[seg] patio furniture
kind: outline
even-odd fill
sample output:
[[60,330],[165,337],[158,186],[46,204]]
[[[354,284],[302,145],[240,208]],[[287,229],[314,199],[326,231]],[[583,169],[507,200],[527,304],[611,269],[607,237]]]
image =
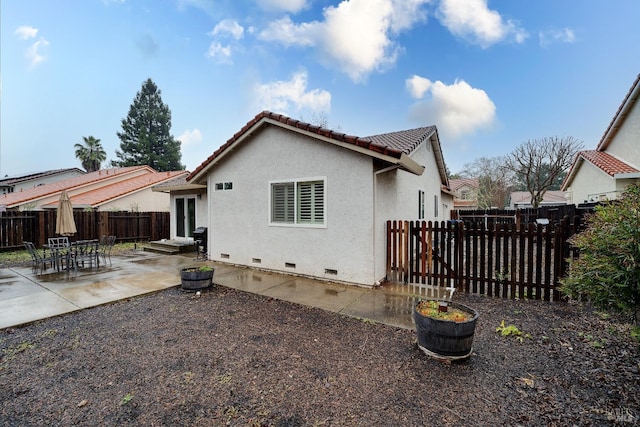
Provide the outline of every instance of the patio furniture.
[[56,237],[54,238],[48,238],[47,245],[44,246],[45,251],[49,250],[49,256],[54,257],[57,270],[60,271],[63,267],[67,270],[69,270],[71,261],[71,250],[69,241],[68,237]]
[[83,240],[81,241],[77,241],[72,244],[72,256],[75,269],[77,270],[79,266],[85,267],[87,263],[91,268],[95,262],[97,268],[99,265],[99,240]]
[[112,265],[111,256],[111,252],[114,245],[116,241],[116,236],[102,236],[100,242],[98,251],[98,255],[102,260],[105,265],[109,259],[109,265]]
[[29,254],[32,260],[32,266],[34,273],[40,271],[40,273],[47,268],[47,264],[49,263],[53,266],[57,264],[57,259],[55,255],[46,255],[46,253],[41,254],[36,248],[32,242],[25,241],[24,243],[25,247]]

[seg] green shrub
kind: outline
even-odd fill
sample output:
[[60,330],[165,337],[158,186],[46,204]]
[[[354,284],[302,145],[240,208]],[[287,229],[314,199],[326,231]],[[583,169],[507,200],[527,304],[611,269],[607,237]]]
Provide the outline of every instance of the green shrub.
[[571,298],[586,299],[598,308],[637,314],[640,306],[640,186],[636,184],[628,187],[620,199],[598,207],[594,213],[587,220],[587,227],[585,231],[574,236],[571,241],[579,250],[579,258],[573,261],[567,277],[562,279],[561,291]]

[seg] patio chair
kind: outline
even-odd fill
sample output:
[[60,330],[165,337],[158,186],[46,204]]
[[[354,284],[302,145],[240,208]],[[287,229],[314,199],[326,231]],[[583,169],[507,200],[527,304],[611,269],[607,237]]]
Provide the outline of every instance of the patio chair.
[[32,242],[24,242],[25,247],[29,254],[32,260],[32,265],[33,271],[37,273],[39,269],[40,273],[47,268],[47,264],[49,263],[53,266],[57,264],[57,259],[55,255],[44,255],[40,253]]
[[74,243],[74,250],[72,254],[74,266],[77,271],[79,265],[80,266],[84,267],[87,262],[91,268],[95,262],[97,267],[99,263],[98,253],[99,245],[99,241],[78,241]]
[[71,249],[68,237],[56,237],[54,238],[48,238],[48,241],[46,247],[49,251],[51,256],[55,257],[57,270],[60,271],[62,267],[63,267],[69,270],[72,256]]
[[109,265],[112,265],[111,256],[111,252],[114,245],[116,241],[116,236],[102,236],[100,241],[98,254],[101,259],[105,265],[108,259],[109,261]]

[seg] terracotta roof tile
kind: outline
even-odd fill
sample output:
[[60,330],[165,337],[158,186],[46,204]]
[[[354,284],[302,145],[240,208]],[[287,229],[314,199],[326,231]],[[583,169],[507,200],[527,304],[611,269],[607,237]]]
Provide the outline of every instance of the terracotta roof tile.
[[616,174],[640,172],[637,169],[629,165],[623,161],[605,152],[593,150],[586,150],[580,152],[578,155],[591,163],[612,177]]
[[[113,183],[100,188],[69,196],[73,206],[86,206],[97,207],[102,204],[153,186],[163,182],[168,181],[180,176],[186,176],[187,171],[171,171],[169,172],[155,172],[135,177],[122,181]],[[49,205],[44,206],[45,208],[56,207],[58,203],[54,203]]]
[[456,179],[450,179],[449,182],[450,188],[455,191],[461,187],[466,186],[473,188],[478,188],[479,186],[479,182],[478,178],[460,178]]
[[344,134],[304,122],[279,114],[263,111],[246,123],[241,130],[236,133],[203,162],[187,177],[188,182],[208,167],[210,163],[223,153],[251,129],[260,122],[267,123],[271,120],[309,132],[326,138],[360,147],[395,158],[399,159],[403,153],[408,154],[424,140],[437,131],[435,126],[365,137]]

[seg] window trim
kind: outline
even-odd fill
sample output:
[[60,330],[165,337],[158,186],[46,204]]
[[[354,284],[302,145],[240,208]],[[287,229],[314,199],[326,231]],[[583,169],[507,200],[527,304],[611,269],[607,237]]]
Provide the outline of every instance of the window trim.
[[[273,180],[268,182],[268,225],[276,227],[312,228],[327,228],[327,179],[325,175],[321,177],[308,177],[292,179]],[[323,212],[323,223],[313,223],[299,222],[300,211],[299,190],[299,184],[310,182],[322,182],[323,186],[323,198],[322,202]],[[293,204],[294,208],[293,217],[293,222],[273,222],[273,186],[277,184],[293,184],[294,190],[294,197]]]

